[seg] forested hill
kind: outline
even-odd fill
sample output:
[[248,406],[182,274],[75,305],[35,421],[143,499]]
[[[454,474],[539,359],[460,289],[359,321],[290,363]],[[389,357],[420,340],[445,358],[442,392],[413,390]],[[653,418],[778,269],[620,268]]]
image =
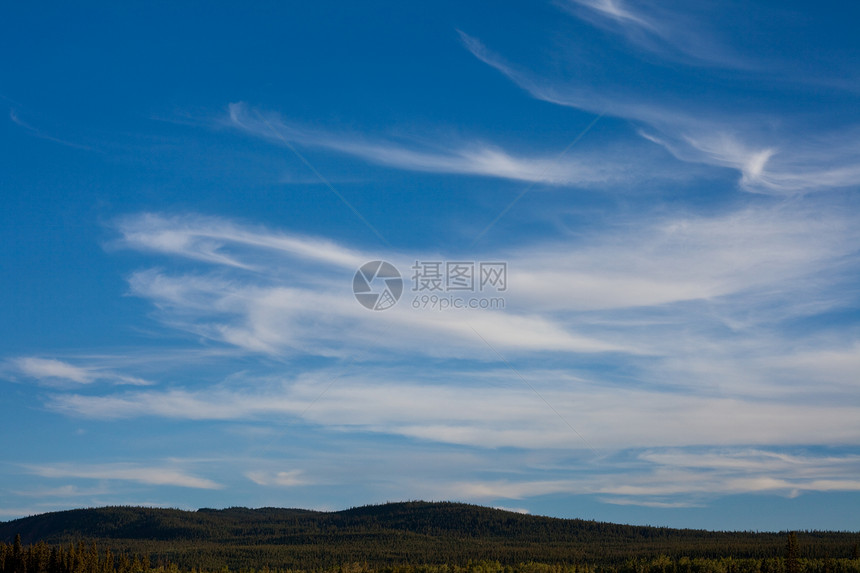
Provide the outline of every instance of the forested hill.
[[[214,568],[225,564],[231,567],[314,568],[352,562],[386,565],[401,563],[463,563],[471,560],[490,559],[509,564],[533,561],[565,563],[582,562],[619,563],[632,558],[675,557],[725,557],[762,559],[783,556],[787,533],[716,532],[621,525],[581,520],[533,516],[477,506],[453,503],[406,502],[355,508],[337,512],[268,508],[188,511],[132,507],[111,507],[54,512],[0,523],[0,539],[10,543],[17,533],[24,543],[66,544],[84,539],[119,552],[132,552],[190,567]],[[798,534],[802,558],[855,558],[860,533],[802,532]]]

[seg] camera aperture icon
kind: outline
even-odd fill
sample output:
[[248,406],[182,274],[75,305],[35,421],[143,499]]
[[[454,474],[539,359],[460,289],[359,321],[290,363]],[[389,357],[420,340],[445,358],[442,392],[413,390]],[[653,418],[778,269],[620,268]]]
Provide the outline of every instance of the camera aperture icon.
[[395,305],[402,295],[403,289],[403,280],[398,270],[390,263],[378,260],[365,263],[356,271],[353,281],[353,291],[356,298],[361,305],[371,310],[385,310]]

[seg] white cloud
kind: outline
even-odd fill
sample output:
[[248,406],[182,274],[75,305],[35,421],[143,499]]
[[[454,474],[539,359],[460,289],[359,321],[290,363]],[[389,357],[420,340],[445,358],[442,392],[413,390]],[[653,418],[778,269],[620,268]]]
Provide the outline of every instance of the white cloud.
[[718,449],[694,448],[680,450],[644,451],[637,458],[647,463],[648,471],[628,478],[608,479],[609,484],[600,488],[600,492],[626,497],[611,497],[610,503],[627,503],[643,505],[647,502],[664,503],[667,498],[689,495],[689,500],[705,500],[720,495],[751,493],[767,493],[793,497],[805,492],[860,491],[860,481],[856,477],[860,464],[860,457],[852,454],[828,455],[797,454],[757,449],[724,448]]
[[646,20],[641,16],[633,13],[625,6],[621,0],[577,0],[577,3],[590,8],[615,20],[630,23],[638,27],[646,29],[653,29],[654,25]]
[[518,289],[512,289],[511,298],[527,297],[529,307],[550,310],[589,310],[655,306],[694,300],[709,300],[765,288],[773,297],[774,291],[795,289],[809,276],[820,286],[828,268],[840,265],[844,257],[851,257],[860,234],[853,229],[853,216],[839,213],[839,209],[795,204],[765,209],[749,208],[707,217],[681,216],[630,225],[624,221],[595,237],[589,237],[579,249],[560,244],[527,249],[515,254],[511,263]]
[[[720,103],[698,101],[687,94],[645,92],[631,85],[591,82],[581,77],[576,78],[545,76],[531,70],[531,66],[516,66],[489,50],[478,40],[461,32],[464,46],[478,59],[497,70],[537,99],[594,113],[602,113],[636,122],[642,137],[664,147],[681,161],[735,169],[741,174],[740,185],[743,190],[760,193],[793,195],[811,192],[855,187],[860,176],[860,126],[848,119],[838,128],[819,127],[825,118],[798,114],[779,114],[763,104],[760,108],[748,102],[748,94],[727,93]],[[611,15],[618,21],[642,20],[621,8],[619,2],[582,2]],[[670,171],[678,166],[664,164],[654,169]]]
[[[159,252],[203,262],[195,273],[147,269],[130,276],[131,292],[153,302],[164,324],[246,351],[279,358],[308,355],[347,359],[372,370],[377,359],[466,359],[486,364],[499,363],[498,351],[551,399],[597,447],[665,446],[695,443],[744,444],[846,443],[858,435],[854,402],[845,400],[856,391],[851,340],[828,335],[791,340],[772,324],[849,305],[860,232],[849,210],[796,200],[776,208],[747,208],[715,216],[677,216],[643,224],[626,222],[576,244],[529,245],[508,253],[509,283],[504,311],[419,311],[411,307],[409,281],[401,304],[383,312],[368,312],[353,299],[350,287],[353,273],[362,262],[380,257],[325,241],[246,227],[224,219],[150,215],[127,219],[118,226],[127,247],[148,250],[162,235],[187,237]],[[450,375],[465,382],[460,394],[419,373],[381,370],[377,384],[348,372],[337,372],[360,392],[346,398],[338,384],[306,417],[323,425],[354,425],[428,440],[493,447],[505,445],[551,447],[570,441],[570,432],[554,417],[534,423],[546,409],[510,371],[504,377],[515,387],[483,401],[491,411],[505,413],[487,423],[475,417],[476,406],[459,414],[447,404],[475,404],[481,382],[468,372],[451,371]],[[52,396],[51,406],[63,412],[98,418],[150,415],[194,419],[239,419],[301,413],[316,395],[299,380],[286,380],[255,394],[225,385],[202,394],[193,389],[88,396],[69,394]],[[622,357],[644,386],[623,391],[635,399],[631,407],[621,403],[618,386],[562,370],[536,369],[517,363],[524,358],[560,359],[570,353],[608,364]],[[393,253],[386,257],[407,274],[415,259],[445,259],[439,254]],[[631,429],[616,428],[606,420],[631,419]],[[429,415],[414,413],[414,404],[433,405]],[[214,254],[200,256],[202,236]],[[520,424],[506,427],[499,421],[509,415]],[[816,375],[817,384],[804,384],[803,376]],[[648,422],[659,411],[660,423]],[[483,258],[498,260],[497,252]]]
[[[565,474],[561,479],[534,479],[534,473],[525,472],[505,479],[478,479],[438,483],[431,495],[479,500],[498,499],[524,499],[549,494],[592,495],[604,503],[662,508],[703,507],[719,496],[755,493],[793,497],[806,492],[858,491],[860,483],[857,479],[858,459],[857,455],[821,456],[806,454],[788,454],[772,451],[697,447],[681,450],[647,451],[636,455],[632,460],[604,459],[596,461],[579,460],[555,467],[555,472]],[[760,458],[791,459],[795,464],[758,464]],[[747,457],[753,458],[753,466],[746,466]],[[543,473],[553,473],[547,468],[541,468]],[[725,456],[727,464],[721,462]]]
[[599,497],[600,502],[616,505],[630,505],[643,507],[662,508],[678,508],[703,507],[703,504],[687,501],[674,502],[658,501],[634,498]]
[[[239,387],[199,390],[146,391],[107,396],[56,394],[50,399],[49,407],[67,414],[102,419],[117,419],[150,416],[194,420],[263,420],[298,419],[336,431],[357,430],[405,436],[425,441],[478,447],[561,448],[611,450],[662,446],[763,444],[781,446],[803,443],[853,444],[860,432],[856,406],[837,404],[810,405],[805,399],[787,401],[752,399],[740,396],[713,397],[707,387],[698,393],[692,388],[682,393],[673,387],[642,389],[624,388],[571,378],[568,373],[520,368],[519,373],[538,391],[538,395],[514,373],[502,369],[479,375],[448,369],[443,376],[457,385],[406,371],[380,369],[362,365],[353,372],[322,372],[296,380],[272,382],[249,380]],[[560,418],[543,402],[544,398],[564,419]],[[486,381],[492,380],[496,384],[489,390]]]
[[55,378],[73,381],[83,384],[87,384],[91,382],[95,379],[95,375],[88,369],[75,366],[58,360],[33,357],[24,357],[14,360],[14,362],[18,369],[25,375],[40,379],[45,378]]
[[262,471],[254,471],[246,472],[245,475],[248,479],[257,484],[263,486],[293,487],[309,483],[302,477],[303,473],[302,470],[291,470],[287,471],[270,472]]
[[[250,109],[245,103],[234,103],[230,105],[229,125],[246,133],[278,143],[287,142],[326,149],[354,156],[376,164],[413,171],[484,176],[551,185],[569,185],[597,187],[635,180],[641,182],[654,177],[655,173],[648,168],[648,149],[637,149],[635,154],[626,150],[601,150],[599,158],[593,150],[583,151],[579,149],[563,156],[558,155],[516,154],[487,143],[476,141],[451,144],[450,137],[443,143],[412,140],[408,141],[379,139],[371,140],[344,133],[328,133],[292,126],[273,113],[266,114]],[[678,178],[678,173],[670,175],[672,179]]]
[[573,493],[580,489],[573,480],[550,480],[528,481],[497,480],[499,481],[486,481],[460,482],[441,485],[440,491],[453,492],[455,497],[460,497],[470,499],[514,499],[519,500],[529,497],[561,493]]
[[72,478],[129,481],[150,485],[175,486],[202,489],[219,489],[224,487],[211,480],[195,476],[173,467],[154,467],[137,464],[116,463],[102,464],[58,464],[31,465],[26,467],[30,472],[41,477],[63,479]]
[[250,261],[243,259],[252,253],[261,253],[267,256],[278,255],[324,264],[352,269],[365,262],[365,257],[354,251],[324,240],[272,232],[265,229],[239,225],[227,219],[196,215],[174,216],[147,213],[119,220],[116,227],[122,237],[114,246],[179,256],[219,265],[250,270],[261,270],[269,266],[258,259]]
[[110,491],[104,487],[86,488],[82,488],[72,485],[65,485],[65,486],[46,488],[41,488],[30,490],[21,490],[13,492],[17,495],[42,498],[50,497],[67,498],[80,497],[106,494]]
[[[384,312],[368,312],[354,300],[349,286],[358,264],[382,256],[405,270],[417,259],[446,257],[413,253],[371,254],[323,240],[245,226],[227,219],[149,215],[120,222],[123,246],[199,262],[191,272],[186,265],[138,271],[130,276],[132,292],[152,302],[164,327],[197,333],[243,354],[263,352],[277,363],[264,374],[241,373],[203,383],[171,383],[170,387],[85,393],[58,389],[47,396],[47,407],[70,416],[109,420],[143,417],[259,423],[299,422],[329,436],[395,435],[425,447],[454,445],[479,451],[543,452],[552,463],[572,454],[586,462],[569,476],[525,468],[522,475],[423,483],[410,473],[415,467],[395,470],[423,495],[435,498],[523,499],[545,492],[596,495],[610,503],[664,507],[701,504],[711,496],[745,492],[790,495],[811,491],[855,491],[851,456],[820,457],[801,463],[779,449],[818,444],[852,446],[860,435],[855,364],[857,340],[829,328],[817,333],[791,333],[780,323],[851,305],[859,230],[849,209],[798,199],[775,208],[748,207],[713,216],[671,215],[646,223],[625,221],[570,244],[526,244],[504,256],[510,266],[504,311],[420,312],[404,302]],[[262,486],[296,487],[327,474],[301,458],[301,470],[246,463],[246,478]],[[77,476],[115,475],[119,479],[200,479],[188,474],[144,474],[111,466],[108,472],[77,470]],[[284,365],[310,355],[337,359],[340,366],[299,371]],[[617,462],[613,455],[644,449],[634,460]],[[499,260],[499,253],[478,253],[476,259]],[[708,445],[707,454],[684,450],[697,445]],[[173,242],[156,239],[179,234],[185,238]],[[115,372],[121,362],[100,362]]]
[[674,9],[669,3],[635,2],[620,0],[565,0],[557,3],[562,9],[599,27],[620,34],[632,45],[670,60],[698,66],[714,66],[765,73],[768,67],[756,58],[739,52],[727,41],[722,40],[716,32],[709,27],[710,21],[717,17],[709,4],[703,3],[695,7],[682,5],[682,9]]
[[141,378],[120,374],[94,365],[80,366],[74,365],[60,360],[35,357],[21,357],[10,361],[14,370],[25,376],[49,383],[66,382],[73,382],[79,384],[90,384],[98,380],[111,382],[115,384],[136,385],[149,385],[149,382]]
[[[279,355],[298,352],[345,357],[351,348],[372,353],[385,346],[386,351],[430,353],[437,356],[488,356],[486,345],[475,333],[502,352],[568,351],[584,353],[619,352],[635,355],[667,353],[652,341],[607,325],[618,316],[568,316],[563,313],[660,307],[690,301],[722,301],[724,320],[758,302],[756,292],[767,292],[771,300],[779,292],[786,312],[808,301],[795,295],[807,281],[821,289],[822,280],[839,284],[839,275],[824,278],[831,265],[843,265],[860,237],[848,213],[797,205],[768,210],[752,208],[714,217],[685,217],[634,225],[620,223],[613,232],[594,237],[581,247],[559,244],[527,246],[507,255],[511,287],[504,295],[508,307],[503,311],[421,312],[411,308],[410,269],[415,260],[444,259],[440,254],[392,253],[384,257],[400,268],[408,282],[401,304],[383,313],[370,313],[353,301],[349,287],[353,273],[363,262],[380,257],[378,253],[363,253],[325,241],[257,230],[250,240],[250,231],[227,220],[150,216],[128,220],[120,226],[128,247],[148,249],[153,235],[171,234],[178,228],[187,237],[203,237],[220,250],[231,250],[229,261],[220,255],[200,258],[195,238],[168,252],[236,272],[231,274],[203,272],[173,274],[157,269],[135,272],[130,279],[131,291],[157,304],[162,320],[172,326],[250,351]],[[676,323],[685,316],[701,321],[701,317],[690,307],[672,319]],[[291,245],[288,249],[271,251],[275,243]],[[268,266],[256,263],[268,256]],[[272,255],[282,258],[274,265]]]
[[[251,351],[273,354],[303,352],[340,356],[339,347],[354,346],[371,352],[383,343],[390,349],[411,350],[422,347],[436,354],[469,355],[487,346],[474,334],[477,330],[490,344],[506,349],[588,352],[632,351],[636,350],[579,333],[548,317],[525,312],[502,315],[484,311],[448,312],[416,312],[407,300],[385,313],[370,313],[355,302],[349,290],[354,272],[365,262],[378,258],[379,254],[362,253],[314,239],[272,233],[255,235],[252,240],[243,239],[251,233],[225,220],[189,218],[167,218],[147,214],[142,221],[130,219],[119,226],[128,247],[147,249],[155,242],[143,228],[152,229],[151,234],[174,236],[173,228],[179,228],[185,237],[207,236],[208,245],[217,245],[217,255],[200,256],[195,240],[182,239],[180,248],[173,243],[167,252],[240,272],[254,268],[256,273],[226,277],[222,274],[198,273],[173,276],[159,270],[138,271],[130,277],[131,292],[153,301],[162,311],[166,322],[173,326]],[[386,257],[406,274],[415,260],[426,255],[394,253]],[[251,250],[226,257],[219,253],[239,242]],[[282,264],[272,265],[272,243],[291,245],[274,253],[282,257]],[[256,265],[253,261],[269,255],[268,265]],[[404,299],[414,296],[407,288]],[[136,230],[128,233],[125,224]]]

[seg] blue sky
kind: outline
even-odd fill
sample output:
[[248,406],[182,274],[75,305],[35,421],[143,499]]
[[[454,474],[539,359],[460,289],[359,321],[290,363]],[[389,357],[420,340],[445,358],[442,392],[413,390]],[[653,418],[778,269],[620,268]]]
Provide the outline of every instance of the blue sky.
[[[455,500],[555,516],[710,529],[860,529],[860,199],[860,42],[846,4],[561,0],[554,2],[347,3],[157,4],[9,5],[2,19],[0,209],[0,422],[6,439],[0,464],[0,520],[85,505],[134,504],[174,507],[281,506],[331,509],[406,499]],[[505,263],[506,289],[430,292],[418,288],[415,263]],[[364,262],[391,262],[403,277],[403,295],[392,309],[368,311],[352,295],[354,275]],[[434,293],[448,300],[495,300],[495,308],[445,308],[427,304]]]

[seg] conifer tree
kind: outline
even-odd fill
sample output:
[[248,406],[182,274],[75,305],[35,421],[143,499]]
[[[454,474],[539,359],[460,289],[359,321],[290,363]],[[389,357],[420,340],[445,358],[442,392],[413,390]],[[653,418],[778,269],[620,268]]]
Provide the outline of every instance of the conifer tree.
[[785,573],[800,573],[799,550],[797,536],[795,532],[790,532],[787,539],[786,546]]

